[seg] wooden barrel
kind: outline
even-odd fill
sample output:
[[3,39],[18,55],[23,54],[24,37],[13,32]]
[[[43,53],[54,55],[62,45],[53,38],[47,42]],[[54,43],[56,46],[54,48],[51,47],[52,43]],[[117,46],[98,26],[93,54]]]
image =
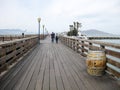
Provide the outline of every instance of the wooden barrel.
[[97,76],[102,76],[104,74],[104,70],[106,66],[106,56],[104,51],[89,51],[87,57],[86,63],[87,67],[87,71],[90,75]]

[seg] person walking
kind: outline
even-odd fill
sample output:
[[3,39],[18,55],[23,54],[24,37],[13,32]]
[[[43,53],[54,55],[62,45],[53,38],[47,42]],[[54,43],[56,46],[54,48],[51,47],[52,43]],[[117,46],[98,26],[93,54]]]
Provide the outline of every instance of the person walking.
[[58,34],[56,34],[55,40],[56,38],[56,43],[58,43]]
[[54,42],[55,34],[56,33],[52,32],[51,37],[52,44]]

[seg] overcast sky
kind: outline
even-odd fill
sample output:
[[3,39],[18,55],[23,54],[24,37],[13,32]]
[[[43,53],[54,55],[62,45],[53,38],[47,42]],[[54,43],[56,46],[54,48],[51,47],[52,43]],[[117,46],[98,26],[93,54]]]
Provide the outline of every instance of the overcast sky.
[[100,30],[106,32],[117,34],[120,34],[120,0],[0,0],[0,29],[19,29],[26,30],[29,32],[37,32],[38,28],[38,24],[37,19],[39,17],[41,17],[41,27],[44,23],[45,25],[45,26],[50,33],[53,31],[55,32],[59,32],[68,31],[69,29],[69,25],[74,23],[73,22],[73,21],[77,21],[83,24],[81,30],[95,29]]

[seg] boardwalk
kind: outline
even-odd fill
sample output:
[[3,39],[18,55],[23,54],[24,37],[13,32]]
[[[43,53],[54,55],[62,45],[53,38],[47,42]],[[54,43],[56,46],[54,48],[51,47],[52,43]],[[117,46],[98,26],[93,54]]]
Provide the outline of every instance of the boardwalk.
[[28,56],[25,56],[23,60],[22,60],[3,77],[0,80],[0,90],[120,90],[120,87],[115,80],[112,79],[107,75],[100,77],[94,77],[87,74],[86,69],[85,62],[85,58],[82,57],[77,53],[73,51],[67,47],[59,43],[59,44],[52,43],[50,42],[50,38],[47,38],[47,40],[41,42],[41,45],[36,47]]

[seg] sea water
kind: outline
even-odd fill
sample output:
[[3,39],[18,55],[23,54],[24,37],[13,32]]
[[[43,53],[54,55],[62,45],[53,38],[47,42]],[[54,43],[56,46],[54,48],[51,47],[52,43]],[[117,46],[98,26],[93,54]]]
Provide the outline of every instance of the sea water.
[[[99,39],[101,40],[96,40],[94,41],[107,42],[112,44],[116,44],[120,46],[120,39]],[[115,51],[120,52],[120,49],[114,48],[108,46],[108,48],[106,45],[106,49],[109,49]]]
[[107,42],[115,44],[120,44],[120,39],[102,39],[100,40],[94,40],[96,41]]

